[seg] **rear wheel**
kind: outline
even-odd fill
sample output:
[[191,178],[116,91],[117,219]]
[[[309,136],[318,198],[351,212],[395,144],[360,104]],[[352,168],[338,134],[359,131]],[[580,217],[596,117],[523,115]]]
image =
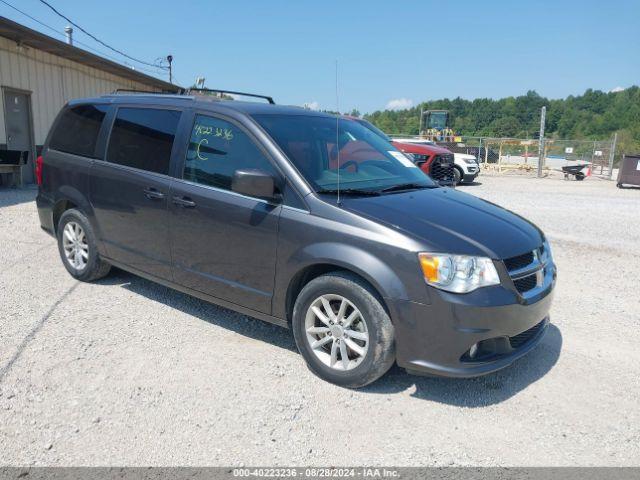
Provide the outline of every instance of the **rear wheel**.
[[380,378],[391,366],[395,360],[394,331],[389,317],[372,288],[360,278],[352,274],[344,272],[335,272],[318,277],[307,284],[300,293],[295,303],[293,315],[293,330],[297,346],[311,371],[325,380],[338,385],[353,388],[362,387]]
[[58,225],[57,232],[59,252],[63,263],[68,272],[75,278],[82,281],[92,281],[104,277],[109,273],[111,266],[100,258],[98,251],[94,233],[86,217],[79,210],[71,209],[63,212]]

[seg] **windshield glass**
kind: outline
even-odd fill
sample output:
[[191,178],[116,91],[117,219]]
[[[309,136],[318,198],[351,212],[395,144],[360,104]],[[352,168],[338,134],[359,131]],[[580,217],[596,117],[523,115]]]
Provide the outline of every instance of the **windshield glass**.
[[288,115],[254,115],[256,120],[274,140],[300,172],[317,192],[337,190],[339,181],[341,191],[358,191],[377,192],[404,185],[410,185],[414,188],[424,188],[437,186],[430,178],[414,165],[410,159],[396,149],[386,140],[353,120],[341,119],[337,122],[335,117],[308,115]]
[[355,120],[359,123],[388,141],[392,141],[390,139],[385,133],[369,122],[365,120],[359,119],[360,120]]
[[428,117],[428,127],[434,129],[442,130],[442,129],[446,128],[447,124],[447,116],[448,116],[447,112],[429,112]]

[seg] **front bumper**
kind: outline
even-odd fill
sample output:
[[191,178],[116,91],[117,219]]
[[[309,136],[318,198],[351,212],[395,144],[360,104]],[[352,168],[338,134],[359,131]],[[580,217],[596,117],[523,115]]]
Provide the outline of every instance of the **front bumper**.
[[471,182],[475,180],[479,174],[480,170],[479,166],[470,166],[472,167],[467,167],[464,172],[462,180],[465,182]]
[[[397,364],[411,372],[453,377],[471,377],[483,375],[502,369],[529,352],[540,342],[547,330],[556,274],[554,265],[545,282],[546,287],[530,298],[525,299],[516,291],[503,286],[482,288],[468,294],[460,295],[432,289],[430,305],[408,301],[390,302],[396,337],[396,350]],[[471,359],[469,354],[471,347],[479,344],[481,352]]]

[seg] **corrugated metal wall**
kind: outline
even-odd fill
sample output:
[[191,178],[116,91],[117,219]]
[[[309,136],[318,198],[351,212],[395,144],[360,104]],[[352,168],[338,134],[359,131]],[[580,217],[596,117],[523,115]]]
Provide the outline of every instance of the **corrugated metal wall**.
[[[15,41],[0,37],[0,86],[13,88],[31,92],[32,113],[35,145],[42,145],[50,127],[57,114],[66,101],[74,98],[101,95],[112,91],[117,88],[149,90],[151,86],[118,76],[32,48],[18,46]],[[3,95],[0,95],[0,146],[7,144],[4,114]]]

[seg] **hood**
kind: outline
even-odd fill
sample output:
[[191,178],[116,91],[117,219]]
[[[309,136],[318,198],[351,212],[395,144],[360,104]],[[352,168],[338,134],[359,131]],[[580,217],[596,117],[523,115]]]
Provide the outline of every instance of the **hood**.
[[458,157],[465,159],[471,159],[476,160],[476,158],[474,155],[462,153],[455,153],[455,156]]
[[395,147],[404,152],[411,153],[431,155],[432,154],[449,154],[452,152],[447,149],[436,145],[424,144],[419,144],[393,141],[392,143]]
[[343,197],[343,208],[396,229],[424,243],[427,250],[436,253],[448,253],[487,256],[494,259],[503,259],[513,257],[535,249],[542,244],[544,235],[535,225],[521,217],[501,207],[471,195],[448,188],[437,188],[390,194],[373,197]]

